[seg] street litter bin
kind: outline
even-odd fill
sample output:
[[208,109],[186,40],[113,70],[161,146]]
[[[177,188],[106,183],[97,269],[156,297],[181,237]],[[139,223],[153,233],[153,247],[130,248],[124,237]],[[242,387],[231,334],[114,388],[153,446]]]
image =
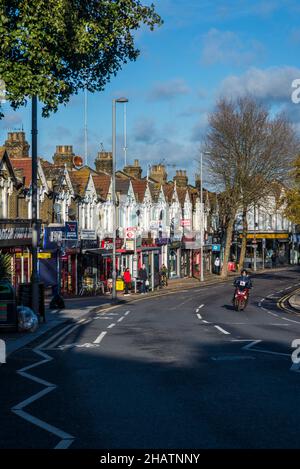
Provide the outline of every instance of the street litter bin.
[[[24,283],[19,285],[18,295],[17,302],[19,306],[26,306],[32,309],[32,284],[30,283]],[[39,283],[39,311],[34,313],[38,313],[43,319],[43,322],[46,322],[45,311],[45,288],[43,283]]]
[[116,290],[119,291],[123,291],[124,289],[124,281],[121,279],[117,279],[116,282]]
[[0,330],[12,331],[16,331],[18,328],[17,306],[15,290],[11,283],[7,281],[0,281]]

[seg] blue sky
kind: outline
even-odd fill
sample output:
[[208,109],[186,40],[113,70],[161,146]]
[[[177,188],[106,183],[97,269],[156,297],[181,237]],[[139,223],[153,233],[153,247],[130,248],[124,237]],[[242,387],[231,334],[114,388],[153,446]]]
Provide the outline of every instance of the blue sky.
[[[291,102],[291,81],[300,77],[300,27],[299,23],[300,5],[298,0],[213,0],[153,0],[165,24],[152,33],[144,28],[136,33],[136,43],[141,52],[137,61],[126,65],[117,77],[113,77],[104,92],[88,96],[88,162],[91,166],[102,141],[105,150],[111,150],[111,99],[124,94],[129,100],[127,107],[127,155],[129,163],[138,157],[146,173],[147,164],[167,162],[170,178],[176,169],[188,169],[191,183],[198,168],[197,160],[202,137],[205,133],[208,113],[213,110],[216,100],[221,96],[235,96],[249,93],[276,109],[284,110],[300,131],[300,106]],[[84,155],[84,99],[82,94],[72,98],[69,104],[47,119],[39,118],[39,155],[51,160],[57,144],[73,145],[76,154]],[[30,106],[14,112],[5,104],[6,118],[0,122],[1,143],[5,140],[7,131],[23,127],[30,142]],[[117,167],[123,167],[123,109],[118,105],[118,144]]]

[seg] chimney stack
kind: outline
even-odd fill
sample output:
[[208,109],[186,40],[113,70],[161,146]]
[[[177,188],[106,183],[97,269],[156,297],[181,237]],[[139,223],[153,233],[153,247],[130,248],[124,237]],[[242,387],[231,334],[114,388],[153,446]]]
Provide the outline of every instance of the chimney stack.
[[176,170],[176,174],[173,179],[176,183],[177,187],[187,187],[188,182],[188,178],[186,174],[186,170]]

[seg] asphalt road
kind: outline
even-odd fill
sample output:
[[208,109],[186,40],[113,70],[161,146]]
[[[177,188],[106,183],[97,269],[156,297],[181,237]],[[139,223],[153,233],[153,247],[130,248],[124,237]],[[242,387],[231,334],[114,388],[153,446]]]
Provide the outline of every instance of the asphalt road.
[[69,325],[52,332],[38,341],[10,356],[7,364],[1,366],[0,447],[5,448],[174,448],[300,448],[300,375],[297,365],[291,366],[292,340],[300,338],[300,317],[280,311],[276,304],[280,297],[299,286],[300,280],[298,268],[273,273],[263,274],[255,278],[249,304],[245,312],[235,312],[231,305],[233,287],[229,284],[223,284],[174,293],[161,297],[152,298],[140,297],[138,301],[116,307],[92,316],[78,324]]

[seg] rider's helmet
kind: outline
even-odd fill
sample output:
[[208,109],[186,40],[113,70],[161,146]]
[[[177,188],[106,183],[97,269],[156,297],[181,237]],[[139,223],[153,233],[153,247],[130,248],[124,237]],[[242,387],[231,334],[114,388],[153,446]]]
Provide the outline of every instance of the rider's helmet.
[[248,274],[247,270],[246,269],[242,269],[241,271],[241,275],[243,276],[247,276]]

